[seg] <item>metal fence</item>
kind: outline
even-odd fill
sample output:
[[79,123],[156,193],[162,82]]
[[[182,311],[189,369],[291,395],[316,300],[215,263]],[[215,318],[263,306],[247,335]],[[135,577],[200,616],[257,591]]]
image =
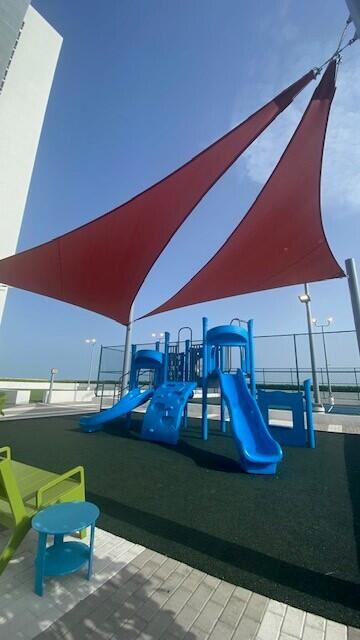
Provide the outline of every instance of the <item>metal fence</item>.
[[[312,377],[310,360],[308,334],[304,333],[275,335],[255,336],[256,385],[275,388],[301,389],[304,379]],[[313,331],[318,377],[321,392],[325,400],[331,389],[337,401],[343,397],[360,401],[360,363],[355,331],[324,331],[324,338],[321,332]],[[119,383],[122,373],[124,346],[102,346],[100,356],[98,382],[105,390],[108,384],[109,390]],[[200,382],[202,371],[202,357],[201,353],[202,341],[191,341],[190,365],[191,379]],[[174,355],[170,362],[169,379],[177,379],[176,355],[185,351],[185,341],[170,342],[169,352]],[[239,348],[228,348],[225,357],[225,368],[229,371],[235,371],[239,366]],[[137,344],[137,349],[164,349],[164,342]],[[144,371],[139,382],[145,386],[150,383],[149,375]]]

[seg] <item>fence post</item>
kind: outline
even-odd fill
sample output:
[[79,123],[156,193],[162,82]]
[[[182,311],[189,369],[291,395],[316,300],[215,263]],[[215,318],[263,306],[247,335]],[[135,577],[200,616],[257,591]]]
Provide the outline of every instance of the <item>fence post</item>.
[[358,400],[360,400],[360,389],[358,384],[357,373],[356,368],[354,368],[355,381],[356,389],[357,387]]
[[295,361],[296,371],[297,383],[298,393],[300,390],[299,370],[298,363],[297,344],[296,341],[296,334],[293,334],[294,348]]

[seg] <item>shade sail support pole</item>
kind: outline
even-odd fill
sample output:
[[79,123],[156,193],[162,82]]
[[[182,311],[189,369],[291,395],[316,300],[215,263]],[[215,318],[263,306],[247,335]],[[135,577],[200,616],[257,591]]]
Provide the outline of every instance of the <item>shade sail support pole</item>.
[[311,310],[310,299],[310,295],[309,288],[307,283],[304,283],[304,288],[307,299],[305,303],[307,320],[309,345],[312,374],[313,398],[314,398],[313,407],[313,411],[318,412],[324,412],[324,408],[321,401],[320,392],[317,374],[316,360],[314,344],[313,331],[313,320]]
[[134,302],[130,309],[128,323],[126,326],[126,334],[124,352],[123,369],[122,373],[121,390],[120,397],[122,398],[126,393],[128,389],[129,383],[131,360],[131,353],[132,333],[134,321]]
[[345,260],[345,265],[351,301],[353,313],[355,329],[356,333],[359,351],[360,354],[360,299],[359,286],[355,261],[352,257]]

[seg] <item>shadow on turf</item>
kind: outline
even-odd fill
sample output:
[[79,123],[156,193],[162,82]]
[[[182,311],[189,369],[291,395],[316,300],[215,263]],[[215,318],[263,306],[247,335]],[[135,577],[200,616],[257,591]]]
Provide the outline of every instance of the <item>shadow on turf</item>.
[[[158,446],[162,448],[174,451],[181,455],[192,459],[197,466],[210,470],[218,471],[228,473],[239,473],[239,464],[236,459],[236,451],[234,445],[234,459],[215,453],[203,448],[194,446],[185,440],[181,438],[176,446],[164,443],[148,442],[149,446]],[[122,423],[115,423],[107,425],[102,431],[112,436],[137,440],[141,440],[140,432],[141,428],[140,422],[133,423],[128,427],[125,421]],[[184,433],[185,437],[198,440],[202,442],[200,434],[188,429]],[[216,435],[227,436],[219,432],[215,432]],[[209,435],[212,437],[213,433]]]
[[301,593],[305,593],[328,602],[335,602],[355,610],[360,610],[360,586],[332,575],[325,575],[307,568],[291,564],[283,560],[274,558],[262,552],[228,541],[157,515],[149,513],[95,493],[87,492],[87,498],[97,504],[104,515],[129,524],[154,536],[154,540],[162,538],[189,548],[196,551],[238,568],[242,571],[268,579],[271,583],[280,584]]

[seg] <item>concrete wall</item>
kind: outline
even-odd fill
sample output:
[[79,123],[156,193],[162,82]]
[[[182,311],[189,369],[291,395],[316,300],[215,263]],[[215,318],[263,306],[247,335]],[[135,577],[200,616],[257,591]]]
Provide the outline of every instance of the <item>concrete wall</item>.
[[[44,402],[48,401],[49,381],[34,382],[30,381],[0,381],[0,392],[4,392],[7,397],[7,405],[24,404],[30,403],[30,396],[31,390],[43,390],[42,401]],[[90,402],[95,399],[95,385],[91,385],[89,390],[86,384],[75,382],[54,382],[51,398],[51,403],[59,403]]]
[[[30,6],[25,14],[24,26],[7,75],[0,98],[0,259],[15,253],[40,136],[50,91],[62,43],[62,37]],[[2,315],[7,291],[7,287],[0,287],[0,323]]]

